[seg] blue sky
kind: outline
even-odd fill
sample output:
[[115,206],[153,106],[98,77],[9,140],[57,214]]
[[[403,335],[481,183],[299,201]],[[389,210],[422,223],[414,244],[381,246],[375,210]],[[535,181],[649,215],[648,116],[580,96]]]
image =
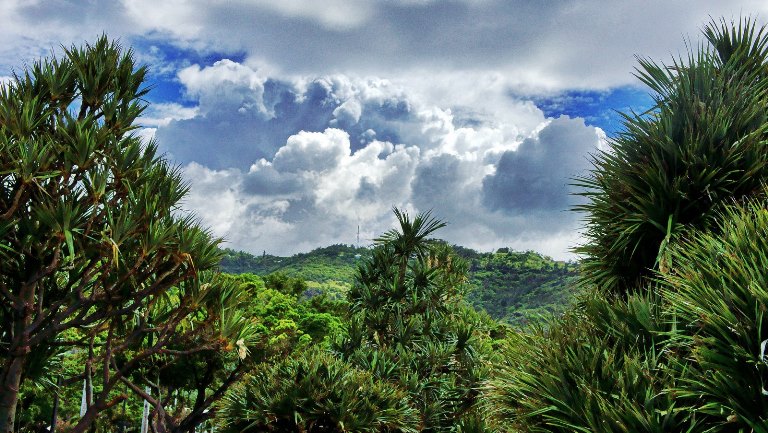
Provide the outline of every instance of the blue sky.
[[647,89],[637,85],[625,85],[602,90],[567,90],[554,95],[544,95],[531,97],[533,101],[540,110],[548,117],[558,117],[562,115],[583,118],[587,125],[601,128],[610,138],[622,129],[624,117],[620,113],[632,114],[642,114],[653,107],[653,100]]
[[138,134],[156,141],[168,158],[181,167],[192,189],[183,204],[233,248],[260,253],[291,254],[335,243],[355,243],[358,224],[365,242],[393,225],[392,205],[414,212],[429,210],[450,223],[440,234],[449,241],[484,251],[505,247],[536,250],[560,259],[576,258],[569,250],[580,241],[580,217],[567,209],[576,204],[571,179],[588,172],[590,154],[607,149],[609,138],[622,128],[618,111],[646,111],[652,100],[633,76],[637,55],[663,62],[700,42],[700,28],[713,17],[756,16],[761,24],[768,8],[764,1],[606,1],[595,0],[536,2],[517,0],[229,0],[34,1],[0,0],[0,80],[63,45],[81,44],[105,33],[133,48],[137,61],[150,67],[149,84],[154,87]]

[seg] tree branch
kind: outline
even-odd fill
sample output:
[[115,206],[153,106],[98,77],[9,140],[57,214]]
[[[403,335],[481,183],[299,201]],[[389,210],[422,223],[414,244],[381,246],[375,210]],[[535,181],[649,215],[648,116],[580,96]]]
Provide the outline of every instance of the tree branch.
[[15,212],[19,205],[21,197],[23,193],[26,189],[26,185],[23,181],[17,190],[11,205],[6,212],[0,215],[0,219],[5,220],[9,219]]

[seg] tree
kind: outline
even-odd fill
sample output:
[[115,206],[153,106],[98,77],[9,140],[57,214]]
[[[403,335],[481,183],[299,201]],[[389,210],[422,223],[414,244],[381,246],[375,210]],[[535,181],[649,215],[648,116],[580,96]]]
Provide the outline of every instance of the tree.
[[416,258],[422,264],[431,244],[427,238],[435,231],[447,225],[443,222],[432,218],[430,211],[417,215],[412,222],[407,212],[402,211],[395,207],[393,209],[399,224],[399,229],[392,229],[374,240],[378,244],[392,248],[392,253],[398,262],[398,275],[397,282],[398,286],[403,287],[405,282],[405,275],[409,260]]
[[315,347],[290,358],[283,359],[272,365],[262,364],[226,397],[220,410],[219,427],[222,432],[331,433],[358,432],[396,432],[409,433],[417,431],[418,419],[415,410],[410,406],[406,393],[397,386],[377,378],[370,372],[362,370]]
[[610,144],[610,149],[595,156],[592,174],[576,180],[588,202],[577,209],[586,212],[586,243],[576,251],[583,254],[582,269],[585,283],[596,285],[609,292],[622,293],[639,289],[655,271],[669,269],[667,247],[688,229],[713,227],[713,216],[724,204],[763,192],[761,187],[768,179],[768,153],[765,149],[768,136],[768,80],[765,72],[768,55],[768,35],[751,20],[745,19],[738,24],[712,21],[703,31],[708,44],[667,66],[641,59],[638,77],[654,92],[655,106],[648,114],[625,116],[624,129]]
[[289,295],[293,295],[295,297],[300,297],[307,289],[306,281],[301,278],[290,277],[285,272],[276,272],[268,275],[264,278],[264,282],[267,287]]
[[673,336],[675,345],[674,350],[687,359],[686,368],[688,372],[673,390],[678,399],[700,414],[700,418],[709,421],[713,431],[739,431],[768,432],[768,399],[765,394],[768,383],[768,323],[764,320],[768,301],[768,238],[764,235],[768,229],[768,205],[765,200],[753,200],[736,206],[729,206],[719,214],[717,232],[696,231],[672,249],[676,270],[665,277],[662,292],[667,300],[669,315],[685,325]]
[[[93,395],[105,400],[121,385],[149,403],[152,408],[150,423],[154,432],[191,433],[199,425],[213,418],[216,413],[213,405],[221,399],[230,387],[242,378],[250,366],[249,348],[254,346],[258,338],[254,322],[246,314],[246,308],[252,301],[253,293],[230,279],[217,274],[206,273],[198,277],[201,285],[197,287],[174,287],[142,314],[139,320],[117,320],[125,317],[115,318],[111,321],[105,344],[89,354],[86,364],[100,365],[100,371],[111,373],[95,379],[99,391]],[[99,405],[93,405],[73,428],[73,432],[82,431],[92,423],[88,416],[99,416]]]
[[463,302],[467,265],[447,244],[428,238],[446,224],[431,217],[429,212],[417,215],[411,220],[407,213],[394,209],[399,226],[376,239],[377,244],[370,257],[359,266],[357,280],[348,293],[351,314],[348,337],[336,349],[348,360],[359,368],[373,373],[377,378],[397,384],[408,391],[410,401],[420,415],[420,430],[429,432],[452,431],[456,428],[480,430],[485,429],[479,409],[479,391],[491,357],[489,317],[480,315]]
[[519,431],[660,432],[767,432],[765,382],[767,376],[765,311],[768,304],[765,233],[768,228],[765,182],[768,175],[768,105],[768,33],[747,19],[737,23],[712,22],[703,30],[709,44],[667,68],[642,60],[640,76],[657,94],[655,111],[644,117],[627,117],[626,131],[613,142],[612,150],[597,156],[593,173],[582,181],[587,188],[587,243],[580,251],[587,254],[582,278],[589,289],[574,309],[531,332],[512,335],[506,364],[491,382],[491,405]]
[[[133,132],[137,127],[135,121],[146,107],[142,99],[149,89],[142,86],[147,68],[136,66],[130,51],[102,36],[91,46],[65,48],[62,56],[41,60],[0,87],[0,252],[2,263],[0,277],[0,432],[13,432],[20,385],[28,373],[33,354],[44,353],[47,346],[72,344],[62,339],[65,331],[75,329],[106,332],[109,337],[135,316],[141,317],[174,287],[177,299],[191,299],[206,288],[198,279],[199,272],[216,267],[221,257],[216,241],[191,217],[175,210],[187,190],[179,171],[158,155],[155,142],[144,143]],[[90,404],[94,412],[115,404],[121,398],[104,395]],[[186,316],[178,311],[168,316],[180,321]],[[149,346],[160,352],[164,339]],[[106,359],[105,365],[112,365],[114,360]],[[109,380],[109,369],[102,374]]]

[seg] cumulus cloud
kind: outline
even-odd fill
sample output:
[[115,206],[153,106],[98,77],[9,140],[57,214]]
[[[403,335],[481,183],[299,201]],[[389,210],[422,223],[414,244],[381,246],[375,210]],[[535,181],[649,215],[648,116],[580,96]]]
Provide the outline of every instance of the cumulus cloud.
[[336,108],[333,112],[334,119],[331,122],[332,125],[337,125],[343,127],[349,127],[358,123],[362,112],[362,107],[359,101],[355,99],[348,99]]
[[325,172],[335,169],[344,157],[348,155],[350,151],[349,135],[340,129],[328,129],[322,133],[301,131],[296,135],[289,137],[287,144],[279,149],[273,158],[272,165],[279,171],[292,173],[307,172]]
[[[206,67],[194,66],[183,70],[184,92],[199,104],[194,116],[157,126],[157,140],[186,166],[185,172],[193,187],[188,205],[236,248],[284,255],[337,242],[354,243],[358,224],[368,240],[391,227],[393,205],[415,212],[430,210],[451,224],[441,233],[447,240],[484,250],[505,246],[517,248],[545,247],[544,252],[562,258],[570,257],[566,245],[578,239],[578,220],[566,211],[569,205],[569,178],[587,166],[587,154],[595,150],[600,143],[599,130],[567,117],[548,119],[532,105],[504,96],[482,100],[465,97],[463,105],[441,106],[431,92],[376,78],[358,78],[341,74],[290,79],[259,76],[259,71],[231,62]],[[182,137],[190,137],[202,146],[218,146],[219,152],[191,152]],[[243,99],[252,102],[253,116],[240,113]],[[226,192],[209,201],[205,198],[219,190]],[[231,136],[225,140],[219,134],[227,129]],[[221,119],[229,119],[230,123],[220,127]],[[236,127],[231,120],[238,119],[242,124]],[[225,65],[222,74],[212,73]]]
[[[696,45],[700,26],[712,17],[768,12],[765,2],[746,0],[736,2],[698,1],[630,3],[587,0],[574,4],[484,0],[377,0],[314,2],[308,0],[207,2],[202,0],[161,2],[96,0],[83,6],[75,2],[0,2],[0,13],[6,20],[0,31],[0,76],[6,76],[59,47],[94,39],[106,29],[126,45],[137,45],[137,58],[149,64],[154,78],[161,77],[164,92],[142,117],[141,137],[156,138],[162,151],[182,167],[193,188],[185,204],[236,248],[287,254],[337,242],[353,242],[358,224],[368,240],[392,226],[391,205],[415,211],[432,210],[451,224],[440,234],[453,242],[485,250],[498,247],[533,248],[563,259],[578,236],[578,217],[567,211],[574,199],[568,180],[588,167],[587,155],[603,143],[603,133],[573,117],[547,118],[562,109],[556,104],[563,95],[587,95],[635,82],[631,74],[636,54],[663,60],[685,48],[684,36]],[[536,105],[542,95],[553,104],[545,114]]]
[[263,101],[264,81],[253,69],[228,59],[216,61],[212,66],[202,68],[198,65],[192,65],[179,71],[178,78],[184,87],[189,98],[198,100],[203,111],[202,115],[210,112],[235,111],[242,114],[249,113],[257,113],[263,115],[269,115]]
[[574,204],[574,197],[569,194],[569,177],[583,174],[590,166],[587,155],[595,151],[599,142],[599,136],[595,129],[586,128],[582,119],[571,119],[564,116],[554,120],[541,130],[536,136],[525,139],[514,151],[507,151],[503,153],[495,167],[495,173],[484,178],[482,184],[483,202],[486,207],[509,214],[522,214],[541,211],[561,211]]

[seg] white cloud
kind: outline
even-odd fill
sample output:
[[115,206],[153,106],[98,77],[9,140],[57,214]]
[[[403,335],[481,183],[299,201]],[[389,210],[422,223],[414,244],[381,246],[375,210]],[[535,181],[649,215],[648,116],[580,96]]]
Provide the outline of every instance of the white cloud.
[[[632,75],[636,54],[662,60],[685,49],[685,36],[696,46],[700,28],[711,16],[731,18],[756,13],[763,24],[768,7],[762,0],[612,2],[589,0],[576,2],[377,0],[315,2],[310,0],[158,1],[29,2],[0,0],[0,76],[5,76],[57,48],[93,39],[106,30],[125,45],[139,43],[138,57],[158,75],[177,77],[188,101],[171,100],[152,105],[142,118],[142,138],[156,137],[162,150],[183,166],[193,189],[185,204],[236,248],[285,254],[337,242],[353,242],[358,223],[368,239],[392,226],[391,205],[414,210],[430,209],[452,223],[442,234],[451,241],[485,250],[502,246],[539,249],[558,257],[567,257],[566,246],[578,238],[578,219],[564,209],[569,205],[567,179],[583,168],[587,152],[605,145],[605,134],[574,119],[548,119],[533,103],[518,95],[560,92],[565,89],[602,89],[636,82]],[[193,52],[195,59],[179,58]]]
[[[200,109],[195,117],[157,127],[166,142],[186,130],[209,131],[201,137],[211,145],[220,141],[217,130],[196,127],[232,117],[239,103],[231,103],[233,90],[255,81],[262,85],[248,97],[275,117],[256,117],[242,123],[242,130],[222,153],[234,155],[239,162],[207,168],[214,160],[198,159],[187,168],[187,176],[193,176],[190,206],[235,248],[285,254],[338,242],[351,242],[358,223],[370,238],[390,228],[392,205],[415,211],[431,210],[452,224],[441,233],[447,240],[483,250],[501,247],[528,248],[538,242],[557,258],[572,257],[564,246],[578,240],[578,219],[568,212],[568,178],[584,167],[587,153],[599,147],[602,132],[570,118],[548,119],[528,104],[489,92],[487,98],[464,97],[465,104],[447,108],[433,104],[429,89],[413,90],[386,80],[339,75],[281,80],[271,77],[255,78],[258,72],[229,63],[226,71],[238,71],[236,80],[226,73],[196,77],[217,68],[193,68],[181,81],[190,85],[189,94],[199,97]],[[294,124],[296,112],[304,125],[325,125],[320,131],[296,130],[271,149],[261,148],[262,156],[247,160],[262,135],[248,135],[253,131],[284,130]],[[211,201],[205,198],[221,189],[227,192]],[[529,197],[541,197],[537,206],[530,206]],[[342,123],[338,119],[347,115],[355,118]],[[484,101],[499,110],[486,110]],[[273,93],[283,96],[275,102]],[[267,81],[271,90],[263,90]]]
[[358,123],[362,112],[362,108],[360,102],[353,98],[345,101],[333,111],[334,118],[332,121],[334,125],[346,126],[350,126]]
[[259,112],[265,115],[269,114],[263,103],[264,81],[254,69],[228,59],[223,59],[214,63],[213,65],[202,68],[198,65],[193,65],[179,71],[178,76],[181,83],[185,87],[188,98],[198,99],[204,115],[208,110],[225,110],[233,107],[238,113]]
[[198,115],[199,110],[198,107],[186,107],[177,103],[157,103],[150,104],[142,115],[139,123],[145,127],[167,126],[171,121],[190,119]]
[[636,55],[662,59],[685,49],[684,37],[690,37],[695,47],[701,26],[712,17],[737,18],[742,15],[756,15],[764,22],[768,6],[764,1],[748,0],[725,2],[714,0],[669,2],[660,0],[642,2],[586,0],[577,3],[476,0],[442,2],[417,0],[384,1],[374,0],[317,2],[309,0],[165,1],[136,0],[79,2],[25,2],[8,0],[0,3],[0,13],[5,19],[0,31],[0,73],[5,73],[60,46],[90,40],[105,31],[129,44],[134,37],[157,40],[205,52],[238,52],[288,73],[380,75],[403,80],[420,74],[430,79],[443,73],[495,73],[505,76],[515,87],[533,89],[601,88],[635,82],[631,75]]
[[338,129],[328,129],[322,133],[302,131],[288,139],[288,143],[277,151],[272,162],[273,166],[280,171],[292,173],[305,172],[325,172],[335,169],[339,164],[344,156],[348,155],[350,151],[349,137],[347,133]]
[[184,176],[190,183],[193,190],[193,194],[188,194],[182,203],[185,209],[196,211],[204,220],[206,226],[219,236],[228,236],[239,221],[243,214],[242,209],[247,203],[239,192],[242,177],[238,170],[234,169],[222,170],[211,170],[194,162],[184,167]]

